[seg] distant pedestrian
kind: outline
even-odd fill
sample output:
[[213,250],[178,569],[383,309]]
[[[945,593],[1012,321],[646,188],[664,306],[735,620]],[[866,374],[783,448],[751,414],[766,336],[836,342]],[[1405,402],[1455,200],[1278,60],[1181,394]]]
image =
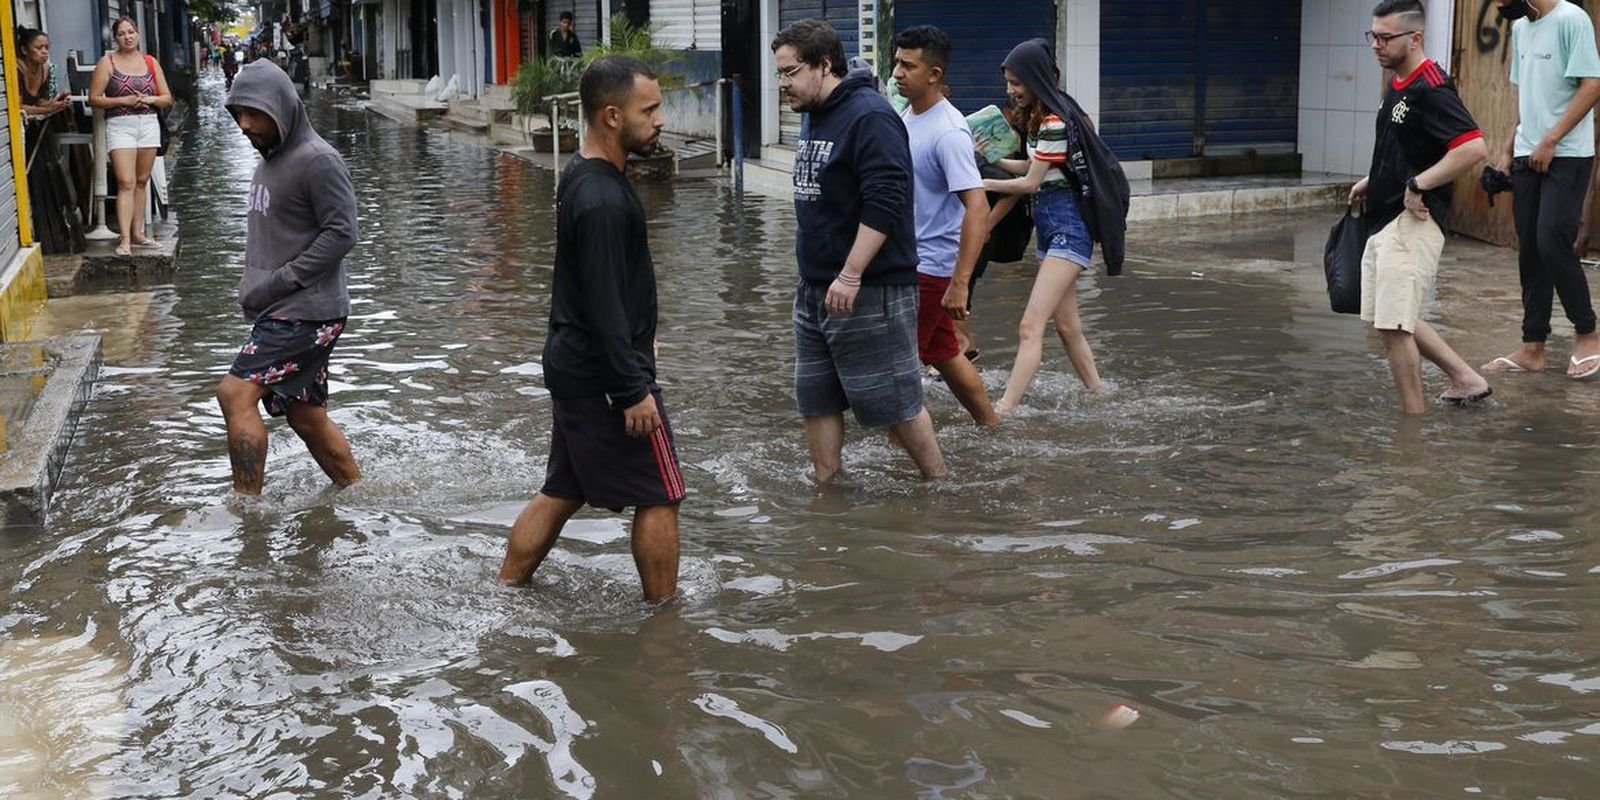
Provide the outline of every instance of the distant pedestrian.
[[1513,216],[1519,243],[1519,272],[1523,304],[1522,347],[1483,366],[1490,372],[1542,371],[1547,365],[1546,350],[1554,297],[1558,296],[1576,335],[1565,373],[1572,379],[1600,375],[1600,341],[1589,285],[1575,245],[1594,167],[1595,145],[1594,105],[1600,98],[1600,55],[1597,51],[1593,23],[1585,10],[1566,0],[1496,0],[1501,16],[1512,20],[1510,78],[1517,91],[1518,119],[1498,157],[1495,168],[1513,175]]
[[800,276],[792,315],[796,344],[795,393],[819,484],[829,482],[841,469],[845,409],[867,428],[887,428],[892,438],[907,450],[925,477],[940,477],[947,472],[923,398],[917,343],[917,259],[913,209],[913,167],[906,129],[888,101],[875,91],[871,73],[849,73],[837,33],[827,22],[805,19],[782,30],[772,42],[779,85],[786,89],[791,108],[803,113],[793,175],[797,227],[796,248]]
[[1002,69],[1010,96],[1026,134],[1027,160],[1003,159],[998,165],[1021,178],[984,180],[987,190],[1008,194],[1034,194],[1033,209],[1036,231],[1039,269],[1019,326],[1019,345],[1013,368],[997,410],[1001,414],[1011,413],[1020,405],[1042,362],[1045,327],[1051,320],[1077,375],[1086,388],[1097,393],[1102,386],[1091,347],[1084,334],[1076,297],[1077,281],[1090,267],[1094,243],[1079,202],[1079,177],[1087,168],[1082,142],[1090,123],[1056,87],[1054,59],[1046,49],[1032,41],[1016,46],[1007,57]]
[[644,207],[624,172],[629,154],[651,153],[663,128],[662,95],[654,73],[636,58],[614,55],[597,60],[585,70],[578,89],[587,125],[583,145],[563,172],[557,199],[557,237],[549,328],[543,352],[544,376],[551,395],[552,435],[544,485],[514,522],[498,579],[511,584],[527,582],[555,544],[567,521],[586,504],[618,511],[633,506],[632,551],[646,602],[663,603],[676,594],[679,552],[678,506],[687,493],[656,372],[657,293]]
[[1363,255],[1361,318],[1372,325],[1381,336],[1404,414],[1421,414],[1425,409],[1421,358],[1426,358],[1446,373],[1451,385],[1438,399],[1457,406],[1485,399],[1492,393],[1487,381],[1464,361],[1421,315],[1435,282],[1450,212],[1452,181],[1488,156],[1482,133],[1463,104],[1451,78],[1423,52],[1425,17],[1421,0],[1383,0],[1375,7],[1368,41],[1381,67],[1394,73],[1378,115],[1376,141],[1369,173],[1349,192],[1351,205],[1365,200],[1364,224],[1372,232]]
[[225,104],[243,133],[262,156],[249,187],[244,269],[237,298],[253,331],[215,392],[226,422],[234,492],[259,496],[264,482],[267,430],[256,407],[259,402],[272,417],[284,417],[332,483],[343,488],[360,481],[361,473],[344,434],[327,414],[329,357],[344,330],[351,308],[344,259],[357,241],[356,202],[350,174],[341,155],[315,132],[292,82],[282,70],[264,61],[244,66]]
[[900,116],[907,130],[914,171],[914,216],[917,242],[919,295],[918,336],[920,361],[934,367],[974,420],[987,426],[999,422],[978,372],[961,348],[954,321],[968,317],[968,294],[973,272],[987,236],[989,205],[974,155],[974,139],[964,116],[944,97],[951,44],[944,32],[934,26],[916,26],[896,35],[893,76],[899,91],[910,103]]
[[548,43],[548,55],[553,57],[572,58],[577,58],[581,56],[582,50],[579,39],[574,29],[574,14],[569,11],[565,11],[560,14],[558,28],[550,32]]
[[105,110],[106,145],[117,182],[117,211],[120,239],[114,253],[121,256],[131,256],[133,247],[158,247],[157,243],[144,234],[149,179],[162,140],[157,109],[172,107],[173,99],[161,67],[152,57],[140,51],[140,34],[134,19],[122,17],[112,25],[117,49],[102,57],[91,75],[88,104]]

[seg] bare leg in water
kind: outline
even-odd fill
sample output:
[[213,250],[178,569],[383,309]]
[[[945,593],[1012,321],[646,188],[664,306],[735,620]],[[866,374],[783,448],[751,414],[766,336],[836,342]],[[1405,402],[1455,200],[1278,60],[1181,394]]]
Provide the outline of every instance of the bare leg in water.
[[1076,283],[1083,270],[1081,266],[1061,258],[1047,257],[1041,264],[1019,327],[1019,343],[1016,358],[1005,392],[995,410],[1001,414],[1010,413],[1018,407],[1033,381],[1041,364],[1045,327],[1052,319],[1079,377],[1091,391],[1099,391],[1100,383],[1092,351],[1083,335],[1075,300]]

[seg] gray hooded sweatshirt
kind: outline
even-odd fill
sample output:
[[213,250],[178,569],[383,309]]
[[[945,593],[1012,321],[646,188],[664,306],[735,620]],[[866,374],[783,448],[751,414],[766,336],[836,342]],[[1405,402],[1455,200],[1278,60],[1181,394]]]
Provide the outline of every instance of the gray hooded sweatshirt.
[[323,320],[345,317],[351,312],[343,259],[357,241],[356,203],[349,170],[338,152],[312,129],[306,110],[286,72],[268,60],[258,60],[242,67],[226,100],[229,110],[245,107],[263,112],[275,120],[282,141],[258,164],[250,187],[245,266],[237,297],[247,322],[264,318]]

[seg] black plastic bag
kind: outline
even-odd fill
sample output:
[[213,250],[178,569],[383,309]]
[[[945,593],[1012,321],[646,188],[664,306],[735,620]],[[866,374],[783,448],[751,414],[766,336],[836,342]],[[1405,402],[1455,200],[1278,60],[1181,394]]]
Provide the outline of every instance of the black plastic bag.
[[1363,218],[1355,213],[1353,207],[1347,207],[1346,212],[1332,228],[1325,247],[1324,265],[1331,310],[1337,313],[1359,313],[1361,302],[1361,264],[1368,236]]

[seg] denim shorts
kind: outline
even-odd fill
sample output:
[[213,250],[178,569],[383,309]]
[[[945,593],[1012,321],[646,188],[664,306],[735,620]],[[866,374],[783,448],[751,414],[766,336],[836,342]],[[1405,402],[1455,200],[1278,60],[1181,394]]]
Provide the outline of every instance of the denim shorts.
[[828,286],[799,282],[792,314],[796,348],[795,393],[798,412],[805,417],[830,416],[850,409],[863,427],[882,428],[912,419],[922,412],[923,398],[917,336],[918,285],[862,286],[850,315],[832,317],[824,306]]
[[1093,251],[1093,242],[1079,209],[1077,192],[1069,188],[1048,188],[1040,191],[1035,198],[1033,212],[1036,227],[1037,257],[1041,261],[1047,257],[1060,258],[1088,269]]

